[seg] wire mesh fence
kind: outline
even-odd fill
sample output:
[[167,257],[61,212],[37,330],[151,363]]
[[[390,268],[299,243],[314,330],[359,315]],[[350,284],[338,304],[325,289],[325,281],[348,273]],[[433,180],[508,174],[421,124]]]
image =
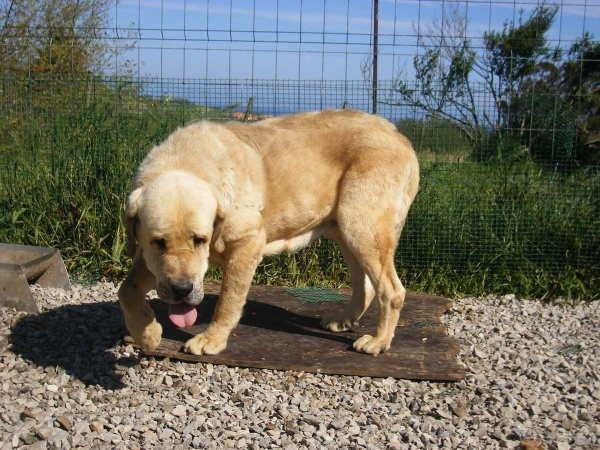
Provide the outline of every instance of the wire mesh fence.
[[[377,113],[392,121],[412,142],[421,163],[422,184],[402,237],[396,258],[398,269],[411,286],[442,292],[519,292],[525,295],[565,295],[594,298],[600,295],[600,177],[599,164],[600,46],[591,32],[600,25],[600,2],[446,2],[426,0],[415,2],[364,2],[353,1],[287,2],[256,0],[250,5],[237,2],[79,2],[77,11],[70,1],[40,0],[15,3],[4,0],[0,7],[0,56],[4,66],[0,81],[1,241],[61,247],[72,273],[119,277],[125,269],[122,206],[137,166],[148,150],[176,128],[200,119],[253,121],[284,114],[330,108],[354,108]],[[350,280],[338,251],[326,240],[295,256],[277,256],[264,261],[256,281],[270,283],[346,283]],[[377,18],[377,48],[373,30]]]

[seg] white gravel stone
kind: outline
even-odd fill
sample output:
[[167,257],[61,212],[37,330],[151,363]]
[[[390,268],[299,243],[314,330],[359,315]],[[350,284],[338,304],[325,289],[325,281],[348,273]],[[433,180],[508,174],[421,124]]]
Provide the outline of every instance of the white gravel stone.
[[600,447],[600,332],[600,302],[572,305],[562,301],[547,303],[519,299],[513,295],[458,299],[442,320],[461,344],[459,358],[468,370],[465,380],[455,383],[423,382],[234,368],[209,364],[196,364],[145,357],[130,340],[116,298],[116,286],[110,282],[90,286],[73,285],[73,292],[32,287],[42,313],[33,316],[0,307],[0,441],[3,448],[114,448],[118,449],[173,448],[406,449],[437,448],[485,449],[518,448],[522,439],[541,441],[547,450],[592,449]]

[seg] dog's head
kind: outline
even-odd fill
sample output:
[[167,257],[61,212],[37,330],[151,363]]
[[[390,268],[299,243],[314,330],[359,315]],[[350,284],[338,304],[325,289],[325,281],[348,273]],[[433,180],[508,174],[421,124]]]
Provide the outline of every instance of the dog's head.
[[172,171],[164,174],[130,193],[127,203],[126,214],[126,224],[129,256],[134,257],[136,250],[136,240],[141,250],[147,267],[156,276],[156,290],[161,299],[169,303],[179,303],[184,302],[190,305],[197,305],[202,301],[204,293],[203,286],[203,279],[208,266],[208,260],[211,244],[218,249],[223,246],[220,236],[220,222],[217,201],[209,185],[205,182],[182,171]]

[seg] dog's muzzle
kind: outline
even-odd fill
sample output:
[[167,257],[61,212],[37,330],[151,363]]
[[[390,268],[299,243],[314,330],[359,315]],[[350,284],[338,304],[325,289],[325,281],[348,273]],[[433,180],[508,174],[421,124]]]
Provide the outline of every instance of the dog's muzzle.
[[196,284],[188,280],[183,279],[181,280],[174,281],[167,283],[159,283],[157,286],[157,292],[160,299],[168,303],[179,303],[184,302],[190,305],[197,305],[201,303],[204,296],[203,287],[201,283]]

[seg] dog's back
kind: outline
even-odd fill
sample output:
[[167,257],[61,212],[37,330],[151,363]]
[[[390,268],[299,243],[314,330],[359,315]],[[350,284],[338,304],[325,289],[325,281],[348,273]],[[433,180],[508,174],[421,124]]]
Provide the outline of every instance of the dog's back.
[[[273,118],[250,124],[230,122],[224,126],[261,155],[267,189],[264,193],[265,207],[263,214],[266,223],[280,224],[280,228],[270,232],[276,236],[282,236],[299,228],[310,228],[316,224],[334,216],[345,176],[361,177],[361,173],[379,173],[378,182],[385,184],[395,184],[399,180],[408,202],[412,202],[418,189],[418,163],[410,142],[398,132],[395,126],[381,117],[354,110],[327,110],[319,113],[304,113]],[[369,190],[368,182],[363,186]]]

